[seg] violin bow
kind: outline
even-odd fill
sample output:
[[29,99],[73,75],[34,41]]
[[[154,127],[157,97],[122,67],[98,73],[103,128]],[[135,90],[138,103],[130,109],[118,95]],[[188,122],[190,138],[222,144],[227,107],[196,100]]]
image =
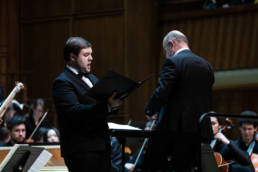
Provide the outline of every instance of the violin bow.
[[[142,154],[145,147],[149,139],[150,138],[145,138],[142,146],[138,154],[134,164],[134,168],[136,168],[136,166],[141,155]],[[152,124],[151,125],[151,129],[149,130],[152,130],[155,124],[156,120],[153,120]]]
[[33,136],[40,125],[45,118],[48,113],[48,111],[46,111],[41,119],[37,125],[28,139],[28,140],[32,139]]

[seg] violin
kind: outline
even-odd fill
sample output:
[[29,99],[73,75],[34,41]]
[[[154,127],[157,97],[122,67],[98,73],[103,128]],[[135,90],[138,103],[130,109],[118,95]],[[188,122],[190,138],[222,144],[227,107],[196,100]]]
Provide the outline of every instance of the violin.
[[33,143],[36,142],[32,139],[27,139],[23,142],[26,143]]
[[253,150],[255,146],[256,142],[257,141],[253,140],[248,147],[247,152],[250,157],[252,163],[255,170],[255,172],[258,172],[258,154],[254,153]]
[[[231,164],[231,162],[229,162],[225,161],[220,153],[216,152],[214,152],[215,159],[218,166],[219,167],[219,171],[222,172],[228,172],[229,168],[229,164]],[[233,127],[232,122],[229,118],[226,118],[225,121],[225,123],[223,127],[219,129],[218,133],[225,133],[227,130],[232,128]],[[213,150],[216,144],[217,140],[218,139],[214,139],[211,143],[210,145]]]

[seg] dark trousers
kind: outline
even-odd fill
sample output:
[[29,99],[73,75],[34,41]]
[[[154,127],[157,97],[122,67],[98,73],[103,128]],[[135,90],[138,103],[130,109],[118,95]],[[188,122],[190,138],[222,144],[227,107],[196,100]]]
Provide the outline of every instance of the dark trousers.
[[146,155],[144,159],[143,166],[144,171],[168,171],[183,172],[187,172],[198,171],[195,166],[199,166],[199,157],[200,149],[199,151],[200,146],[198,140],[198,136],[185,137],[184,135],[176,137],[172,137],[168,135],[167,137],[161,136],[156,136],[152,137],[149,141],[148,147],[146,151]]
[[110,152],[100,151],[91,151],[93,152],[78,153],[64,156],[64,160],[66,165],[68,168],[69,172],[110,172],[111,165]]

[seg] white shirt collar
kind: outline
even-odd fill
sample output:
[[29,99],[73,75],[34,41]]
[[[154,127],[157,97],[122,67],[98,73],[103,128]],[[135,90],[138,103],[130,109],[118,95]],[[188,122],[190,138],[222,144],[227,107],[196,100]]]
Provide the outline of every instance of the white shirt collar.
[[178,54],[179,53],[184,50],[189,50],[189,48],[182,48],[178,50],[174,55]]
[[[83,75],[81,79],[85,82],[83,83],[86,83],[90,88],[94,86],[93,85],[91,81],[90,82],[89,78],[87,78],[84,76]],[[71,66],[67,65],[65,66],[75,74],[77,75],[79,73],[77,69]]]
[[69,65],[66,65],[67,68],[77,75],[79,73],[77,69]]

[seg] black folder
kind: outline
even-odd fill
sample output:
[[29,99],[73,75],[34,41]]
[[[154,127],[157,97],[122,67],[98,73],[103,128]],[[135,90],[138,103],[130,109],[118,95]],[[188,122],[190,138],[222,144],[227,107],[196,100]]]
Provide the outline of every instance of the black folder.
[[112,94],[114,92],[118,93],[116,97],[121,97],[119,96],[125,95],[127,95],[122,98],[125,98],[134,90],[139,87],[148,79],[153,75],[148,76],[148,77],[141,81],[137,82],[131,79],[113,71],[109,71],[108,73],[87,92],[87,96],[88,95],[92,97],[98,101],[104,101],[108,99]]

